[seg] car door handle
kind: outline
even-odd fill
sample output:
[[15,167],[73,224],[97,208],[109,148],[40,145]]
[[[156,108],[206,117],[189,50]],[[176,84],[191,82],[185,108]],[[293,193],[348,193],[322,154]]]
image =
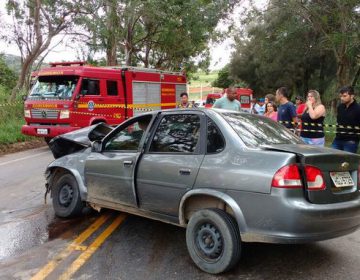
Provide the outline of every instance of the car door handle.
[[180,175],[190,175],[191,174],[191,170],[189,169],[180,169],[179,171]]
[[133,163],[133,161],[124,161],[123,164],[125,166],[131,166]]

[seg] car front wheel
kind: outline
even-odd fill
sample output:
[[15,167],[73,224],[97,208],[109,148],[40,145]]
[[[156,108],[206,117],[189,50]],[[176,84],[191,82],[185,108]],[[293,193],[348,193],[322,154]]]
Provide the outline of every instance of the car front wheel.
[[186,235],[187,248],[192,259],[199,268],[207,273],[216,274],[224,272],[232,268],[239,261],[241,252],[241,241],[239,231],[236,223],[232,216],[219,209],[203,209],[193,213],[187,226]]
[[58,178],[58,180],[54,184],[52,190],[52,199],[54,210],[56,215],[60,217],[70,217],[75,216],[81,214],[82,211],[85,205],[81,200],[80,196],[79,189],[76,179],[70,174],[64,174]]

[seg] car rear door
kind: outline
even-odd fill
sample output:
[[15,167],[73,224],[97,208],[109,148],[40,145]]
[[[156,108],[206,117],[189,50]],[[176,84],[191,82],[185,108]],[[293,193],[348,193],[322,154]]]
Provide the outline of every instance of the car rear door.
[[163,113],[159,119],[156,129],[153,133],[152,138],[139,163],[136,182],[136,187],[140,208],[168,215],[178,216],[178,209],[180,201],[183,195],[192,188],[196,179],[199,169],[204,157],[205,136],[204,113],[197,111],[187,111],[183,111]]

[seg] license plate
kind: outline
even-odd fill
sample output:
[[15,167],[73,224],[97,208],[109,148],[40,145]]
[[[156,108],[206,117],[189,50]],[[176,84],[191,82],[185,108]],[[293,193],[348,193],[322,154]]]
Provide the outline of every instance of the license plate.
[[343,187],[354,186],[354,183],[351,176],[349,172],[330,172],[330,176],[335,186],[336,187],[340,188]]
[[44,129],[40,128],[41,129],[37,129],[37,134],[43,135],[47,135],[48,133],[48,129]]

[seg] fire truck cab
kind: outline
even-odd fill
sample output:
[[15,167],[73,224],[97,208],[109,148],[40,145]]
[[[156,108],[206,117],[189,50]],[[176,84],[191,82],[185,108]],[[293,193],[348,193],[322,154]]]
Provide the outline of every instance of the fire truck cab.
[[237,94],[237,98],[241,104],[241,109],[246,111],[249,112],[251,111],[251,101],[253,97],[253,90],[248,88],[237,88],[236,90]]
[[217,99],[221,98],[224,95],[221,93],[209,93],[207,96],[205,104],[205,108],[211,108]]
[[37,79],[25,101],[24,108],[24,114],[26,123],[22,128],[22,133],[27,135],[43,137],[48,140],[58,135],[101,122],[111,125],[119,124],[126,119],[145,111],[172,108],[180,101],[180,92],[186,92],[186,76],[181,73],[134,67],[96,67],[87,65],[83,62],[62,62],[60,63],[50,63],[51,67],[40,70],[37,74]]

